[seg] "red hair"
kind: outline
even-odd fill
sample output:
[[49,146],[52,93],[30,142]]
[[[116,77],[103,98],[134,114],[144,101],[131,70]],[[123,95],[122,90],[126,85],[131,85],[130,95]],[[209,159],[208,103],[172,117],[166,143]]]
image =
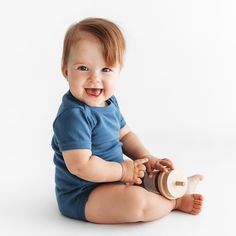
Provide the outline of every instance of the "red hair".
[[78,42],[81,37],[80,35],[84,32],[89,33],[95,37],[99,40],[103,49],[103,54],[105,62],[108,66],[112,66],[118,62],[122,67],[123,63],[123,58],[125,50],[125,41],[122,33],[118,26],[114,23],[108,20],[100,18],[87,18],[83,20],[70,26],[66,33],[64,40],[62,59],[62,66],[67,66],[68,60],[70,53],[71,48]]

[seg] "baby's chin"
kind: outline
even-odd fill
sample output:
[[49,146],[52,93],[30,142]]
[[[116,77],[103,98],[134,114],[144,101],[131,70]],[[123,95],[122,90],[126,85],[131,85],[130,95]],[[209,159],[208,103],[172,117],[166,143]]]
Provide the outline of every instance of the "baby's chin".
[[107,100],[103,93],[99,94],[99,96],[93,96],[89,95],[85,92],[84,91],[80,91],[80,92],[77,91],[71,94],[80,101],[87,105],[87,106],[96,107],[102,107],[107,106],[106,100]]
[[103,107],[107,106],[106,100],[108,99],[96,98],[92,98],[94,99],[85,99],[84,102],[86,105],[94,107]]
[[112,96],[109,97],[105,96],[104,92],[103,92],[98,96],[89,96],[86,92],[84,99],[84,103],[89,106],[98,107],[104,107],[108,105],[106,101]]

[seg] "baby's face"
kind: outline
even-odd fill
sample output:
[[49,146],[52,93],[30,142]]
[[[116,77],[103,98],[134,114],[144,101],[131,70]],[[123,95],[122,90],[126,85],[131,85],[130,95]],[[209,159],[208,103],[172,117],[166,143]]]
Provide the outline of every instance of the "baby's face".
[[87,35],[86,37],[81,39],[71,50],[69,59],[67,67],[63,69],[63,73],[69,82],[69,86],[70,90],[74,97],[75,97],[89,106],[105,106],[107,105],[105,101],[111,97],[114,93],[116,87],[119,74],[120,70],[120,66],[116,65],[112,67],[108,67],[105,62],[103,57],[102,50],[100,43],[97,39],[92,36]]

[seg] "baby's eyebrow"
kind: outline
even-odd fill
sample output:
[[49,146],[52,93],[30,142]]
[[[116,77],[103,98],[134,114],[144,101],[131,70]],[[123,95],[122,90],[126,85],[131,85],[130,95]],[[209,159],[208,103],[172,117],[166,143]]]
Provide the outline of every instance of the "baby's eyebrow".
[[[87,65],[91,66],[91,64],[87,63],[80,61],[82,62],[77,62],[72,65],[74,66],[83,65]],[[102,68],[112,68],[112,66],[108,66],[104,64],[104,65],[99,66]]]
[[88,63],[81,62],[77,62],[73,64],[74,66],[77,65],[82,65],[80,64],[84,65]]

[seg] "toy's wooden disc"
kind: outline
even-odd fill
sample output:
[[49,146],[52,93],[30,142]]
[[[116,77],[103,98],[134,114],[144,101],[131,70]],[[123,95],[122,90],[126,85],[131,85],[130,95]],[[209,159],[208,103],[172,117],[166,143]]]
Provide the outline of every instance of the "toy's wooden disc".
[[[180,173],[180,172],[176,170],[172,170],[174,171],[169,172],[166,182],[163,183],[166,184],[166,189],[167,187],[168,191],[172,197],[177,198],[182,197],[185,193],[187,189],[187,178]],[[183,182],[184,184],[183,186],[179,185],[176,185],[177,180],[179,182]]]
[[[180,173],[179,171],[175,170],[168,172],[163,172],[159,175],[158,182],[158,186],[160,191],[162,195],[169,199],[175,199],[183,196],[185,193],[187,189],[187,178]],[[183,183],[183,185],[177,185],[176,182],[181,183]]]
[[168,191],[165,186],[164,183],[165,179],[164,181],[164,177],[165,177],[167,173],[163,172],[159,174],[158,179],[158,187],[161,194],[162,195],[168,199],[174,199],[168,192]]

